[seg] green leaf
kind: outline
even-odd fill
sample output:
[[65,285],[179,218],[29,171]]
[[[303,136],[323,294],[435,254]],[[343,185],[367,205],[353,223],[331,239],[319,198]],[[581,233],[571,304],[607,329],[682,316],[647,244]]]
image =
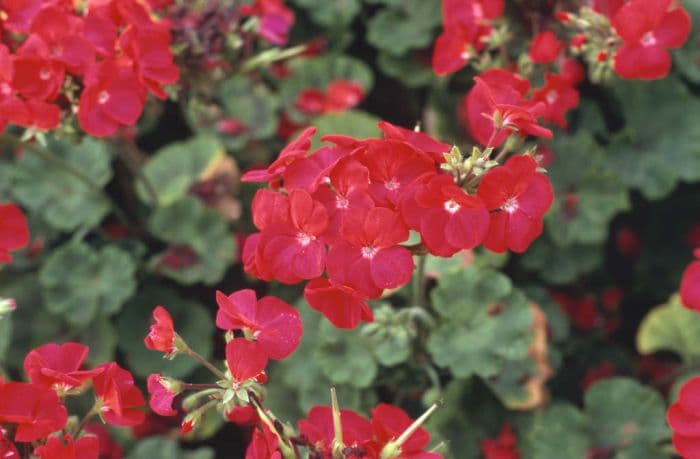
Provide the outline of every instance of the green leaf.
[[[700,83],[700,48],[698,44],[700,41],[700,29],[692,26],[690,36],[682,49],[673,51],[674,62],[679,70],[684,74],[684,76],[694,83]],[[700,3],[693,1],[683,2],[683,7],[687,10],[691,17],[693,25],[700,23]]]
[[312,20],[317,24],[323,27],[335,28],[348,25],[360,11],[361,5],[359,0],[292,0],[293,3],[307,10]]
[[616,173],[623,184],[639,190],[647,199],[659,199],[670,193],[681,180],[690,182],[700,180],[700,128],[695,120],[700,116],[700,101],[692,95],[677,79],[671,77],[652,82],[625,82],[620,84],[617,90],[619,100],[624,101],[625,129],[615,137],[613,143],[608,147],[609,157],[608,167]]
[[414,88],[428,85],[436,79],[432,69],[419,60],[419,56],[411,54],[407,54],[403,56],[397,57],[385,52],[380,52],[377,60],[377,64],[382,72],[391,77],[397,79],[410,88]]
[[588,437],[589,423],[585,416],[574,406],[562,403],[555,403],[547,408],[525,415],[518,419],[518,448],[524,458],[533,459],[577,459],[586,457],[589,449],[592,445]]
[[367,41],[377,48],[394,56],[402,56],[412,49],[421,49],[430,46],[434,39],[433,31],[441,22],[441,8],[439,0],[406,0],[393,8],[389,7],[381,10],[371,18],[367,25]]
[[[219,91],[219,98],[222,104],[223,111],[222,116],[231,117],[242,123],[245,127],[244,131],[238,134],[223,136],[229,148],[238,149],[252,139],[265,139],[274,136],[277,124],[277,117],[276,113],[278,102],[276,98],[267,88],[260,84],[255,84],[243,75],[234,75],[223,83]],[[212,129],[205,123],[202,127],[206,130]]]
[[[570,246],[574,244],[596,244],[604,242],[608,236],[609,223],[616,214],[629,208],[630,204],[626,188],[608,168],[603,152],[591,135],[581,131],[576,136],[558,135],[551,145],[552,150],[562,156],[562,160],[555,161],[547,171],[554,189],[555,201],[550,211],[545,218],[546,229],[552,241],[559,247]],[[572,203],[571,198],[577,199]]]
[[129,459],[214,459],[215,455],[213,449],[206,447],[191,451],[183,452],[180,447],[177,441],[166,437],[150,437],[138,442],[135,447],[126,458]]
[[[165,206],[169,205],[186,195],[190,187],[199,180],[208,167],[225,154],[222,146],[215,138],[204,135],[198,135],[186,141],[173,143],[157,151],[143,168],[143,173],[155,190],[158,196],[160,205]],[[138,181],[136,188],[140,198],[145,202],[149,202],[150,198],[142,182]]]
[[363,341],[359,337],[356,331],[338,329],[327,321],[323,321],[320,325],[318,348],[315,353],[315,359],[323,374],[334,384],[347,384],[359,388],[365,388],[371,385],[377,373],[377,364]]
[[310,124],[316,126],[318,132],[314,139],[312,149],[321,145],[318,139],[329,134],[341,134],[359,138],[378,137],[380,133],[377,123],[380,119],[363,111],[353,110],[349,110],[344,112],[324,115],[318,117],[311,120]]
[[115,359],[117,345],[120,338],[115,327],[109,319],[105,317],[100,317],[83,331],[80,337],[80,342],[85,345],[89,346],[90,350],[87,358],[87,362],[91,368],[108,361]]
[[125,306],[117,321],[117,328],[119,332],[119,347],[124,352],[129,366],[135,374],[144,378],[153,373],[160,373],[177,378],[185,377],[200,366],[197,362],[185,355],[178,355],[172,360],[165,359],[163,353],[145,349],[144,338],[148,333],[152,311],[158,305],[162,305],[172,316],[176,331],[192,348],[206,359],[210,359],[213,349],[214,327],[209,313],[205,307],[198,302],[182,298],[177,292],[163,287],[147,286],[136,294]]
[[662,350],[675,352],[687,362],[694,361],[700,357],[700,342],[698,338],[700,334],[700,314],[681,305],[679,296],[675,293],[666,304],[656,307],[649,312],[643,320],[638,330],[636,339],[638,351],[642,354],[650,354]]
[[593,429],[594,445],[605,447],[611,447],[623,451],[631,445],[640,444],[653,445],[670,439],[670,431],[666,424],[665,417],[666,406],[660,393],[629,378],[616,377],[601,380],[593,385],[586,393],[584,397],[585,411],[589,418]]
[[194,260],[184,266],[172,267],[163,263],[163,258],[167,251],[153,258],[150,263],[156,271],[183,284],[202,282],[210,285],[220,281],[228,267],[232,262],[235,251],[235,243],[228,224],[224,218],[214,210],[206,208],[198,199],[188,196],[168,206],[157,209],[148,222],[149,230],[158,238],[175,246],[187,247],[195,253]]
[[136,287],[135,274],[136,264],[129,254],[113,246],[109,246],[96,250],[82,242],[70,242],[56,250],[49,256],[40,271],[39,278],[47,310],[60,315],[73,325],[83,327],[89,324],[94,318],[104,315],[112,315],[118,312],[123,304],[133,293]]
[[581,276],[594,270],[602,263],[603,255],[603,247],[599,245],[590,245],[576,244],[564,247],[557,247],[545,234],[535,241],[527,251],[520,259],[526,269],[538,272],[546,282],[558,285],[573,282]]
[[526,405],[531,395],[524,383],[536,372],[535,363],[528,354],[534,339],[533,325],[535,317],[527,300],[521,292],[513,291],[510,280],[498,272],[470,267],[463,270],[449,273],[440,279],[439,285],[432,291],[432,304],[442,319],[431,333],[426,346],[437,365],[448,368],[456,378],[464,378],[475,374],[484,379],[508,406]]
[[[30,212],[40,214],[45,221],[58,230],[71,231],[81,227],[90,228],[98,225],[109,210],[109,203],[80,179],[51,163],[45,161],[31,152],[26,152],[16,163],[2,166],[9,168],[10,191],[15,201],[27,208]],[[97,186],[103,186],[108,183],[112,175],[110,155],[104,143],[88,137],[84,138],[80,144],[75,145],[49,136],[47,146],[50,152],[91,179]]]
[[383,366],[394,366],[407,360],[411,354],[411,343],[416,333],[415,329],[410,318],[388,305],[384,304],[374,309],[374,322],[363,325],[360,332],[362,336],[367,338],[376,359]]

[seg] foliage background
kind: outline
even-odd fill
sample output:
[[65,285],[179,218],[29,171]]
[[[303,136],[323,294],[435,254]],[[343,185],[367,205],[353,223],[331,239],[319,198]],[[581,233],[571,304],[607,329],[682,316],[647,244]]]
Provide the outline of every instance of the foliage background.
[[[298,419],[314,404],[328,404],[328,386],[337,386],[342,406],[365,412],[380,399],[399,404],[415,414],[440,397],[446,402],[429,426],[451,457],[478,457],[481,439],[495,436],[506,420],[516,427],[523,458],[581,458],[597,447],[608,457],[644,459],[672,457],[664,414],[673,386],[697,370],[700,348],[696,339],[700,318],[682,309],[672,294],[700,236],[700,69],[698,65],[698,31],[674,57],[674,73],[660,82],[617,81],[581,87],[583,103],[549,145],[555,158],[547,168],[557,196],[541,238],[522,256],[498,256],[478,250],[466,259],[428,260],[431,302],[422,311],[408,306],[408,289],[374,305],[376,322],[352,331],[337,330],[304,304],[299,289],[258,283],[243,274],[237,255],[241,236],[253,231],[248,208],[255,187],[239,183],[239,171],[270,161],[284,144],[277,129],[282,115],[300,124],[315,123],[321,133],[342,133],[360,137],[379,135],[375,123],[379,118],[410,128],[417,122],[438,138],[465,147],[470,144],[456,117],[456,104],[470,87],[474,73],[468,69],[448,79],[435,76],[429,68],[430,50],[441,24],[440,0],[291,0],[297,18],[290,42],[294,44],[322,37],[325,49],[321,56],[292,58],[287,64],[292,76],[279,79],[268,67],[246,72],[205,71],[187,66],[179,102],[150,103],[132,139],[73,139],[68,135],[46,135],[46,154],[28,151],[20,155],[6,142],[0,162],[0,200],[16,201],[28,211],[33,242],[12,267],[0,271],[0,297],[15,297],[20,308],[0,325],[0,368],[18,378],[26,350],[49,341],[78,340],[90,346],[90,364],[117,358],[144,381],[149,373],[162,371],[194,382],[205,378],[185,356],[169,362],[142,347],[152,308],[160,303],[172,311],[179,333],[203,356],[221,359],[223,348],[213,326],[214,291],[252,287],[298,304],[306,328],[302,344],[293,356],[269,370],[268,403],[283,418]],[[184,452],[171,437],[178,423],[154,417],[137,437],[119,431],[130,459],[238,457],[247,432],[213,417],[184,443]],[[338,77],[360,82],[367,96],[356,110],[308,119],[293,104],[302,88],[324,88]],[[547,3],[524,0],[509,4],[509,15],[518,18],[525,11],[545,15]],[[247,129],[230,135],[216,129],[216,121],[226,116],[240,120]],[[530,351],[538,333],[547,335],[546,355]],[[614,287],[621,293],[620,303],[606,308],[604,293]],[[685,2],[696,21],[700,21],[700,2]],[[584,391],[582,381],[613,375]],[[133,168],[141,165],[149,188]],[[539,313],[546,314],[547,326],[538,321]],[[496,314],[486,306],[503,305]],[[559,303],[574,304],[568,312]]]

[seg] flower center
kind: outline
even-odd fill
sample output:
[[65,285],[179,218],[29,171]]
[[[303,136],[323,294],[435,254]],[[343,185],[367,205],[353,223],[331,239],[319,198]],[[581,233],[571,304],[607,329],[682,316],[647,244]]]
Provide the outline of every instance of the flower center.
[[106,91],[101,91],[98,95],[98,103],[101,104],[105,104],[110,98],[110,96],[108,92]]
[[470,55],[468,47],[461,52],[460,57],[461,59],[465,60],[469,60],[471,56]]
[[337,196],[336,197],[336,207],[340,209],[347,209],[349,205],[349,202],[347,198],[339,195]]
[[503,210],[510,214],[514,213],[518,208],[518,203],[516,198],[512,197],[507,200],[503,207]]
[[546,98],[546,100],[549,105],[550,103],[550,105],[555,103],[558,97],[558,94],[556,90],[551,90],[547,93]]
[[456,213],[460,208],[461,206],[452,199],[449,199],[451,200],[445,202],[444,205],[445,210],[449,213],[452,214]]
[[390,180],[385,183],[385,186],[388,190],[392,191],[398,189],[400,186],[400,184],[396,178],[397,177],[392,177]]
[[643,46],[647,47],[656,45],[657,41],[657,40],[653,32],[650,31],[643,35],[640,41]]
[[310,235],[306,233],[301,232],[296,235],[297,240],[301,246],[306,246],[310,244],[316,238],[312,235]]
[[3,82],[1,83],[0,84],[0,93],[7,96],[8,94],[9,96],[12,92],[12,89],[10,85],[8,83],[4,82]]
[[39,73],[39,78],[44,81],[49,80],[51,77],[51,73],[48,69],[44,68]]
[[379,250],[371,246],[366,246],[361,249],[362,257],[370,259],[374,257],[378,251]]
[[481,4],[475,1],[472,5],[472,10],[474,17],[478,19],[482,19],[484,15],[484,13],[483,8]]

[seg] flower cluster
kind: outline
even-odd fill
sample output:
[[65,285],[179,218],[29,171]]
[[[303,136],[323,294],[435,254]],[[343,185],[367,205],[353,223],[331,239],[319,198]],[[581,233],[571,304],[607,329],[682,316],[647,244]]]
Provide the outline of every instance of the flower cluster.
[[[247,238],[243,251],[245,271],[259,278],[294,284],[308,279],[304,294],[311,307],[320,311],[338,328],[354,328],[362,320],[373,319],[365,300],[378,298],[384,290],[397,288],[409,281],[414,269],[411,248],[405,246],[411,229],[421,234],[421,248],[433,255],[446,257],[481,244],[497,253],[512,250],[521,253],[542,232],[542,217],[552,203],[553,195],[551,185],[532,157],[527,155],[512,156],[502,167],[489,162],[490,149],[473,159],[474,167],[462,168],[454,174],[445,172],[451,147],[419,132],[414,132],[386,123],[379,123],[385,138],[360,140],[341,136],[324,137],[331,144],[309,153],[314,128],[307,129],[285,148],[269,168],[244,173],[243,181],[267,182],[270,188],[258,190],[252,206],[254,224],[260,231]],[[487,172],[475,166],[489,163]]]
[[298,422],[299,435],[290,435],[291,426],[285,426],[268,410],[263,406],[261,385],[266,382],[265,368],[269,359],[283,360],[295,351],[300,341],[303,329],[298,311],[283,301],[270,295],[258,300],[253,290],[241,290],[228,295],[217,291],[216,298],[219,307],[216,319],[217,327],[227,331],[226,368],[223,372],[197,354],[175,331],[173,321],[166,309],[158,305],[153,312],[154,321],[145,340],[146,348],[164,353],[170,359],[178,353],[186,354],[202,363],[219,379],[216,384],[190,384],[157,374],[150,375],[148,379],[149,403],[152,410],[161,416],[175,416],[179,412],[174,406],[175,399],[186,390],[200,391],[189,396],[181,405],[186,412],[181,431],[184,435],[194,429],[206,411],[217,408],[231,423],[256,426],[246,453],[246,458],[253,459],[288,458],[297,447],[306,447],[312,457],[343,457],[399,459],[413,457],[440,459],[440,454],[425,451],[431,437],[420,425],[438,406],[434,405],[415,422],[400,408],[387,404],[380,404],[373,409],[371,421],[352,411],[339,409],[334,390],[332,394],[333,407],[319,406],[310,409],[307,418]]
[[[680,296],[683,305],[700,313],[700,260],[695,260],[688,265],[683,273],[680,288]],[[696,248],[694,252],[695,257],[700,259],[700,248]]]
[[2,203],[0,206],[0,264],[12,262],[12,257],[10,252],[25,247],[29,242],[29,231],[27,222],[22,212],[16,205],[9,203]]
[[120,126],[131,126],[138,120],[148,92],[164,100],[167,95],[162,85],[176,83],[180,70],[174,65],[170,45],[171,40],[168,23],[156,20],[147,3],[131,0],[89,1],[89,5],[80,8],[78,3],[62,1],[34,2],[13,2],[3,5],[3,28],[12,34],[12,40],[0,45],[0,122],[3,126],[8,123],[45,130],[57,128],[61,121],[61,110],[69,114],[76,112],[81,129],[94,136],[106,136],[114,134]]
[[[132,374],[114,362],[105,363],[90,370],[81,369],[89,350],[87,346],[78,343],[69,342],[62,344],[49,343],[31,351],[25,358],[24,369],[30,382],[7,382],[0,379],[0,425],[11,426],[14,432],[12,437],[8,437],[8,431],[0,427],[0,457],[20,459],[17,444],[32,444],[33,455],[41,459],[60,458],[98,458],[99,444],[97,437],[83,431],[84,423],[94,416],[99,416],[103,421],[115,426],[133,426],[142,423],[146,414],[141,410],[145,402],[140,390],[135,386]],[[70,422],[64,401],[67,397],[82,395],[91,383],[94,391],[94,405],[79,424]]]
[[679,391],[677,401],[671,405],[667,413],[667,420],[673,432],[672,442],[677,452],[684,457],[689,458],[694,458],[700,456],[700,377],[694,377],[683,384]]

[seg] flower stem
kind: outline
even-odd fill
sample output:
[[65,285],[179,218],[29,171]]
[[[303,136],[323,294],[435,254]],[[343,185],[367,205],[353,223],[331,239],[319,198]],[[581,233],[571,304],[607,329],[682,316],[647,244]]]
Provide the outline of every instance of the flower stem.
[[427,259],[427,254],[418,254],[417,264],[412,283],[412,305],[423,307],[425,304],[425,271]]
[[185,353],[208,369],[219,378],[223,380],[228,379],[224,373],[219,369],[200,355],[189,347],[186,348]]
[[137,146],[132,142],[126,141],[122,148],[120,145],[116,145],[116,150],[119,157],[135,178],[142,183],[147,194],[153,206],[159,206],[159,197],[155,187],[144,173],[142,168],[139,163],[138,158],[141,154]]

